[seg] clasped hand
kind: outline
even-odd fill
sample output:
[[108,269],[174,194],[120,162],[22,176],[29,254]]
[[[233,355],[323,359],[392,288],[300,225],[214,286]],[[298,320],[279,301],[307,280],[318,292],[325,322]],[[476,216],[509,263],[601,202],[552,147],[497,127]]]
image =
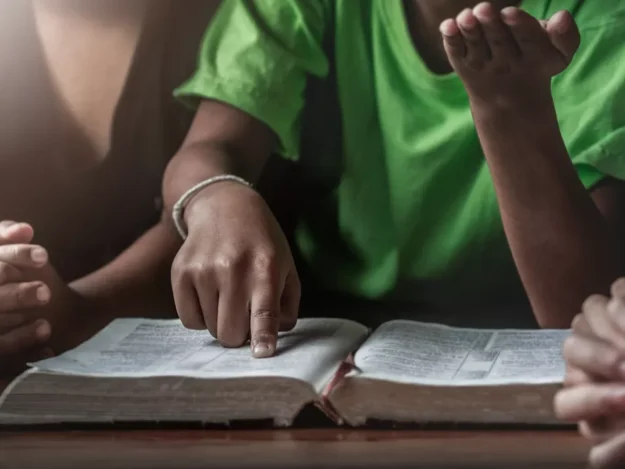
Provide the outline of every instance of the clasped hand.
[[590,457],[592,465],[599,468],[622,467],[625,460],[625,278],[616,282],[612,287],[612,299],[597,295],[588,299],[583,306],[581,314],[573,321],[572,334],[565,343],[564,354],[568,367],[565,382],[565,389],[559,392],[555,400],[556,413],[560,418],[574,422],[578,422],[581,434],[594,444]]
[[33,228],[28,224],[2,220],[0,224],[0,374],[13,373],[20,370],[28,361],[35,361],[52,356],[56,352],[52,348],[52,338],[74,317],[77,296],[58,276],[48,262],[48,252],[41,246],[31,244],[34,234]]

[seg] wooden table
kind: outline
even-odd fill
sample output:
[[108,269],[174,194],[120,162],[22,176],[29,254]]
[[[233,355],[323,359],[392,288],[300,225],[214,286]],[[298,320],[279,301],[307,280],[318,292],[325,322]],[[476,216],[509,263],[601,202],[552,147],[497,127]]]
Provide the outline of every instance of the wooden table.
[[[138,430],[117,428],[110,430],[56,430],[0,431],[0,469],[184,469],[223,468],[302,467],[307,468],[348,467],[377,468],[404,467],[470,469],[486,468],[499,469],[584,469],[589,446],[573,431],[550,430],[446,431],[313,429],[293,430]],[[0,391],[9,383],[0,380]]]
[[50,469],[95,469],[114,468],[153,469],[168,468],[191,469],[213,467],[347,467],[386,468],[399,467],[446,468],[520,468],[544,468],[581,469],[586,467],[585,461],[588,447],[574,432],[560,431],[544,431],[468,432],[306,430],[286,431],[126,431],[88,432],[83,431],[10,433],[0,432],[0,469],[13,469],[41,468]]

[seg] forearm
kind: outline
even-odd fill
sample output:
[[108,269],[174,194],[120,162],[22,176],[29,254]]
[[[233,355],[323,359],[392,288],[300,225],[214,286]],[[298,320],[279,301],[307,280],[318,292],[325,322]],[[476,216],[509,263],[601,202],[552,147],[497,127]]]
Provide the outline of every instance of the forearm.
[[171,161],[166,171],[163,184],[163,190],[166,207],[170,213],[173,206],[186,191],[198,183],[215,176],[227,174],[237,175],[252,183],[256,183],[260,176],[265,161],[256,161],[252,163],[239,155],[232,149],[217,143],[208,141],[204,142],[198,142],[184,146]]
[[126,250],[110,263],[98,270],[74,282],[70,285],[82,298],[92,317],[95,328],[102,327],[112,320],[119,317],[176,317],[170,282],[170,267],[173,259],[180,246],[180,242],[175,232],[163,223],[159,223],[147,232]]
[[567,327],[589,294],[607,292],[610,284],[622,271],[622,259],[616,236],[579,180],[561,137],[552,100],[546,92],[545,98],[531,103],[521,103],[517,106],[473,106],[475,122],[495,186],[505,231],[515,262],[539,323],[542,327]]
[[[170,162],[164,176],[163,189],[165,209],[170,214],[174,205],[187,190],[201,182],[215,176],[227,174],[239,176],[253,184],[258,181],[271,153],[276,146],[276,136],[267,126],[254,118],[235,108],[219,102],[210,100],[202,102],[199,107],[192,126],[182,147]],[[210,192],[208,187],[202,193]],[[196,197],[188,205],[192,205]]]

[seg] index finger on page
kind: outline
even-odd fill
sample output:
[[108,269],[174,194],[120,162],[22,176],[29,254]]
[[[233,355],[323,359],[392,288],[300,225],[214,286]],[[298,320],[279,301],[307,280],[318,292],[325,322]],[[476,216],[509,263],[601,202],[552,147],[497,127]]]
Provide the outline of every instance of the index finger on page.
[[256,358],[268,358],[275,354],[277,343],[277,337],[280,324],[280,296],[270,284],[259,287],[252,297],[250,312],[250,330],[252,354]]

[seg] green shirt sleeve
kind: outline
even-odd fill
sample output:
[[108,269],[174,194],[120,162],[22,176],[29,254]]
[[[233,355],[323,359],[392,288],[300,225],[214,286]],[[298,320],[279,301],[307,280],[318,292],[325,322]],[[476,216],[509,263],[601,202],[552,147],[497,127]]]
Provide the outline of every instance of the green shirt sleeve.
[[572,63],[564,73],[554,79],[553,92],[559,119],[561,131],[573,162],[584,185],[589,188],[607,176],[625,181],[625,18],[604,19],[604,24],[592,24],[581,28],[582,44]]
[[303,106],[305,89],[308,75],[323,77],[328,73],[328,61],[323,49],[323,38],[328,16],[328,8],[324,0],[224,0],[204,37],[195,74],[173,93],[188,105],[195,106],[201,99],[214,99],[238,108],[268,125],[278,136],[281,148],[277,150],[287,158],[297,158],[299,151],[299,116]]

